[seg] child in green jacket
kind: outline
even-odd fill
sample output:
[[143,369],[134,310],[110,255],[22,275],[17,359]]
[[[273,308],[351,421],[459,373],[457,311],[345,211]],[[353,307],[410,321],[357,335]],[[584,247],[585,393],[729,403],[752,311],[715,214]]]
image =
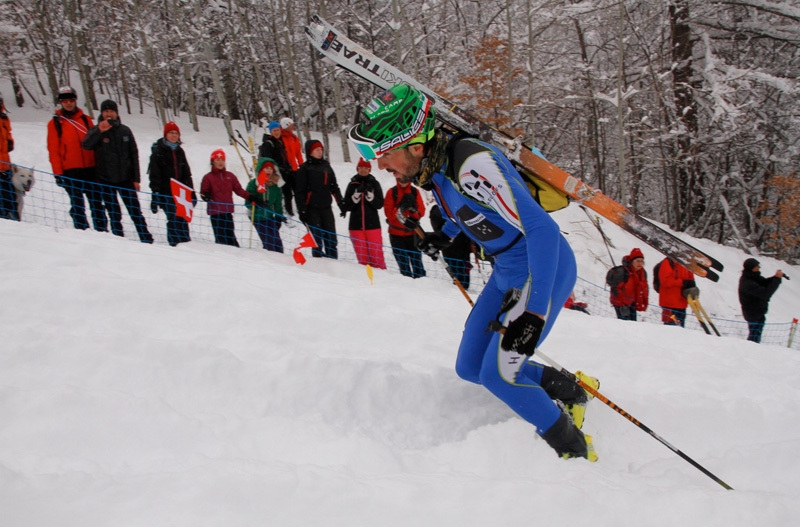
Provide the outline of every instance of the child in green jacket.
[[259,158],[256,169],[257,176],[247,184],[246,191],[258,198],[254,203],[249,201],[245,204],[250,211],[250,218],[262,242],[263,248],[267,250],[284,253],[283,245],[279,233],[281,225],[284,220],[282,204],[282,190],[283,182],[278,168],[273,160],[269,158]]

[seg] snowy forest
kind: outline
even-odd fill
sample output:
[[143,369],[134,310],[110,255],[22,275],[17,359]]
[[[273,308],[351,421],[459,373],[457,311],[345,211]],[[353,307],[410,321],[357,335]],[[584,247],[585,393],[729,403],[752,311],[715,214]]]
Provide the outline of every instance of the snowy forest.
[[800,82],[800,0],[482,0],[345,0],[341,1],[271,0],[5,0],[0,6],[1,74],[10,78],[15,92],[4,97],[13,119],[14,105],[52,106],[57,86],[77,82],[87,98],[78,103],[92,115],[105,97],[119,101],[121,114],[155,112],[162,122],[186,113],[198,131],[197,116],[223,117],[230,133],[230,120],[242,120],[253,133],[275,118],[291,116],[304,140],[312,129],[338,141],[376,90],[359,79],[319,60],[304,36],[304,26],[312,13],[319,13],[354,40],[496,126],[540,148],[551,161],[643,215],[699,237],[795,263],[800,262]]

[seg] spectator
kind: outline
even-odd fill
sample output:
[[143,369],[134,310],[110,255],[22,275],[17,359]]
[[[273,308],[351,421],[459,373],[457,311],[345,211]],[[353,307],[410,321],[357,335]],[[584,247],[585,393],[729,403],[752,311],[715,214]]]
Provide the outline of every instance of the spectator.
[[[463,232],[459,232],[450,246],[442,249],[442,254],[454,277],[460,282],[464,289],[468,289],[470,285],[470,271],[472,268],[470,261],[470,257],[472,253],[472,244],[469,239]],[[441,231],[445,224],[445,220],[438,205],[434,205],[430,210],[429,217],[432,228],[436,231]]]
[[588,310],[588,304],[585,302],[578,302],[573,291],[565,302],[564,308],[572,310],[580,311],[586,314],[590,314]]
[[312,249],[312,257],[324,257],[338,259],[338,253],[335,220],[332,210],[333,197],[341,213],[344,213],[342,196],[332,167],[324,157],[324,146],[319,140],[308,140],[305,145],[307,161],[299,168],[297,175],[297,198],[298,211],[301,221],[309,226],[318,246]]
[[148,171],[151,189],[153,193],[151,200],[151,210],[153,214],[157,213],[159,208],[163,209],[167,217],[167,237],[169,245],[173,247],[180,243],[191,241],[188,221],[176,215],[176,206],[170,180],[174,179],[192,189],[192,205],[196,205],[197,199],[194,188],[190,167],[180,141],[180,130],[177,124],[171,121],[165,124],[163,137],[154,142],[151,148],[151,153]]
[[290,117],[285,117],[280,120],[281,130],[281,140],[287,155],[287,159],[291,169],[288,175],[283,177],[286,184],[291,184],[293,193],[296,186],[296,173],[299,168],[304,162],[301,143],[300,139],[296,133],[294,121]]
[[282,224],[282,192],[280,188],[284,183],[278,170],[273,160],[268,158],[259,158],[256,168],[256,178],[250,180],[247,185],[246,190],[251,196],[255,196],[257,200],[245,202],[250,212],[251,221],[262,242],[263,249],[281,253],[285,252],[279,232]]
[[388,230],[392,251],[401,273],[405,276],[417,278],[426,276],[420,251],[416,245],[414,228],[425,213],[425,206],[421,194],[418,189],[411,184],[411,179],[394,172],[396,185],[387,191],[384,202],[384,211],[389,226]]
[[103,232],[107,232],[108,222],[95,172],[95,159],[94,152],[83,149],[81,143],[93,124],[92,120],[77,106],[77,94],[71,86],[59,87],[58,99],[62,108],[57,110],[48,124],[47,140],[50,162],[56,183],[66,191],[70,200],[70,214],[75,228],[84,230],[89,228],[85,210],[84,197],[88,200],[94,229]]
[[755,258],[749,258],[744,261],[742,274],[740,278],[738,290],[739,298],[744,319],[748,322],[749,334],[747,339],[760,344],[766,320],[766,314],[768,310],[769,301],[778,288],[784,275],[779,268],[773,277],[765,278],[760,274],[760,264]]
[[612,287],[610,300],[615,309],[618,319],[637,321],[637,311],[646,311],[648,304],[648,298],[649,290],[646,272],[644,268],[644,256],[640,249],[634,248],[629,255],[623,258],[624,278],[616,287]]
[[360,157],[357,166],[357,175],[352,177],[345,191],[344,204],[344,209],[350,212],[349,231],[358,262],[363,265],[369,265],[375,268],[386,269],[383,250],[381,223],[378,211],[383,207],[384,197],[380,184],[371,173],[372,164]]
[[[296,181],[289,181],[292,177],[292,165],[290,164],[288,155],[282,139],[283,132],[280,124],[276,121],[273,121],[268,124],[268,134],[263,134],[263,142],[259,149],[259,157],[273,159],[283,177],[288,178],[282,188],[284,203],[284,209],[287,215],[294,216],[292,201],[296,185]],[[297,203],[299,210],[301,204]]]
[[699,294],[699,290],[696,286],[693,273],[670,257],[666,257],[654,269],[654,288],[659,294],[659,305],[662,309],[662,322],[666,325],[677,325],[685,328],[687,301],[689,295],[696,298]]
[[137,193],[140,187],[140,170],[137,144],[131,130],[120,122],[116,101],[106,100],[101,103],[101,120],[88,131],[82,142],[83,149],[95,151],[96,174],[101,186],[102,198],[108,212],[112,234],[119,236],[124,236],[121,220],[121,211],[117,196],[121,198],[133,222],[142,243],[154,243],[142,213]]
[[207,202],[207,211],[211,221],[215,239],[215,243],[240,247],[235,235],[233,217],[234,208],[233,199],[233,192],[250,202],[257,201],[257,196],[248,194],[241,186],[236,176],[232,173],[226,170],[226,159],[225,152],[221,149],[217,149],[210,155],[211,171],[204,176],[201,182],[200,194],[202,199]]
[[9,153],[14,149],[14,143],[11,131],[11,123],[5,109],[2,93],[0,93],[0,218],[10,219],[19,221],[19,216],[17,206],[16,193],[12,181],[12,175],[11,164]]

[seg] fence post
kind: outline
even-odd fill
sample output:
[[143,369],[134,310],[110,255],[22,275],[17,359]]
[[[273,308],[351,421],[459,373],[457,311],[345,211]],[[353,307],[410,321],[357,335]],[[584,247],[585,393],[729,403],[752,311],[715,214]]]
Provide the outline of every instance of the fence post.
[[791,348],[792,346],[797,327],[798,323],[798,319],[794,318],[792,321],[792,327],[791,327],[789,339],[787,347]]

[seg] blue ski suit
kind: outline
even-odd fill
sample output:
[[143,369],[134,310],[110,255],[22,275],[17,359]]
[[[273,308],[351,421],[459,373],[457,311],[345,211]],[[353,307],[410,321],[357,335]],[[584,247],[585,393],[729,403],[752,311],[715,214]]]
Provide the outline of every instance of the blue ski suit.
[[539,434],[546,432],[561,415],[561,411],[540,385],[543,366],[518,353],[500,349],[500,333],[486,332],[487,324],[497,316],[504,293],[510,288],[519,288],[523,292],[520,302],[502,317],[506,323],[517,318],[525,309],[544,316],[546,321],[539,343],[544,341],[575,284],[577,274],[575,257],[557,224],[532,197],[522,178],[511,163],[497,148],[476,139],[466,138],[456,142],[445,164],[431,178],[432,192],[447,220],[442,231],[453,239],[461,230],[488,254],[494,256],[494,271],[467,319],[456,362],[456,372],[461,378],[484,386],[524,419],[536,426]]

